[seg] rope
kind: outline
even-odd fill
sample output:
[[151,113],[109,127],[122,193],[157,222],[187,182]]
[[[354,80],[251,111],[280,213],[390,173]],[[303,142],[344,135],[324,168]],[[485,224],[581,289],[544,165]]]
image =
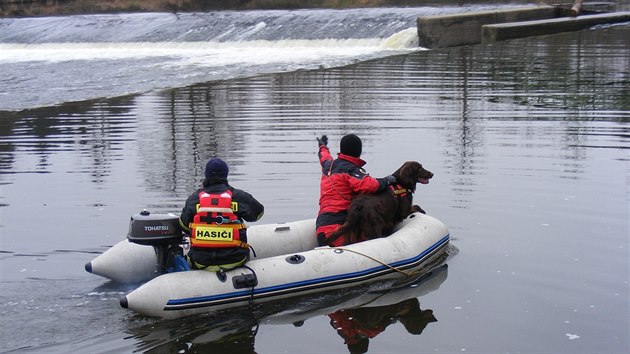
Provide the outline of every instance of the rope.
[[[248,303],[249,303],[250,310],[253,314],[254,297],[254,294],[255,286],[256,285],[252,286]],[[257,279],[257,276],[254,270],[248,266],[247,265],[243,265],[244,268],[246,268],[251,271],[255,278]]]
[[329,248],[334,250],[336,249],[344,251],[346,251],[360,255],[370,259],[393,270],[408,276],[413,276],[417,271],[412,272],[408,272],[406,271],[390,265],[376,258],[361,252],[341,247],[331,247]]

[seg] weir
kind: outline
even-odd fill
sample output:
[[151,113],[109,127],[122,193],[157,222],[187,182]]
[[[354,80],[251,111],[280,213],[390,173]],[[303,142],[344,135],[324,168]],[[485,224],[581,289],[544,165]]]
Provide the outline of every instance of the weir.
[[608,13],[601,10],[609,4],[599,3],[584,5],[579,0],[570,8],[559,5],[553,6],[547,5],[526,7],[515,9],[428,16],[417,17],[417,27],[420,47],[432,49],[483,43],[519,38],[580,30],[601,24],[609,24],[630,21],[630,12],[616,12]]

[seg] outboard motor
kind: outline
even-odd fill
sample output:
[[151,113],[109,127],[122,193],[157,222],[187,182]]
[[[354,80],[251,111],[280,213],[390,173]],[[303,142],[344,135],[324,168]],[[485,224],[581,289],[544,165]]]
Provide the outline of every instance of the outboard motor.
[[172,214],[152,214],[146,209],[139,213],[132,215],[130,220],[129,229],[127,237],[129,241],[137,244],[154,246],[158,259],[158,272],[161,274],[167,271],[167,264],[171,258],[183,254],[183,249],[179,246],[183,241],[183,236],[182,229],[179,224],[179,216]]

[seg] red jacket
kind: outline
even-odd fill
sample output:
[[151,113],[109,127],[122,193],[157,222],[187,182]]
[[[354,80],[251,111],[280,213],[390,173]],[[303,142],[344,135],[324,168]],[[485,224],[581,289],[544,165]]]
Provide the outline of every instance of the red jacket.
[[385,189],[388,185],[387,179],[381,178],[377,179],[368,175],[362,167],[367,163],[361,159],[343,154],[339,154],[337,159],[333,159],[328,148],[322,144],[319,149],[319,158],[322,169],[322,173],[320,187],[319,211],[316,223],[318,234],[322,233],[327,236],[339,225],[344,224],[346,217],[346,212],[350,205],[353,198],[360,193],[374,193]]

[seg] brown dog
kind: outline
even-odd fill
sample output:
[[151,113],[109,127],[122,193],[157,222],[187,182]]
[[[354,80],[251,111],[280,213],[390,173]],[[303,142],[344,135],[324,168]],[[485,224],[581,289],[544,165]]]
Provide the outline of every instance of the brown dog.
[[387,236],[392,233],[394,226],[413,212],[426,213],[418,206],[413,204],[413,194],[416,189],[416,183],[428,184],[434,173],[423,168],[421,164],[415,161],[407,161],[396,171],[392,175],[396,177],[398,183],[381,192],[374,194],[360,194],[351,202],[346,221],[339,229],[332,233],[330,237],[342,234],[345,239],[345,245],[379,237]]

